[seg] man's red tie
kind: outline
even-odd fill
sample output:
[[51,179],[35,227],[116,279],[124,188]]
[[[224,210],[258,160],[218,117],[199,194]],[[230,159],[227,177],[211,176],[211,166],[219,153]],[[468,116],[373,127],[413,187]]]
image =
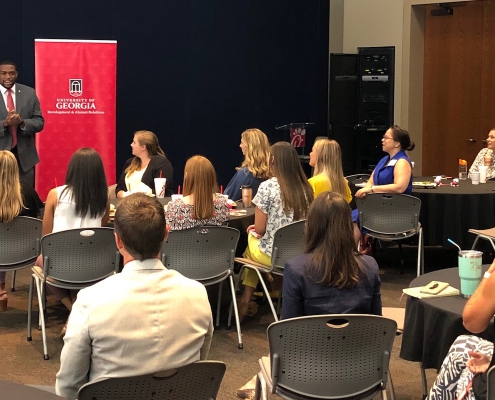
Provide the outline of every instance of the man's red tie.
[[[8,88],[7,93],[7,105],[8,111],[15,111],[15,107],[12,95],[12,90]],[[12,146],[10,147],[14,148],[17,144],[17,125],[10,126],[11,130],[12,140]]]

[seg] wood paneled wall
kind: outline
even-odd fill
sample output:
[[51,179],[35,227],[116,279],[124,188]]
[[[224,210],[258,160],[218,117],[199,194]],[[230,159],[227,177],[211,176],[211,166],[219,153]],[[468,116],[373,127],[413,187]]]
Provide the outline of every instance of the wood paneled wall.
[[438,7],[434,5],[427,6],[425,18],[424,76],[423,129],[423,175],[445,174],[457,176],[459,158],[467,159],[470,165],[478,152],[485,144],[482,140],[486,138],[488,132],[495,124],[495,0],[487,0],[478,2],[458,3],[452,16],[432,17],[430,11]]

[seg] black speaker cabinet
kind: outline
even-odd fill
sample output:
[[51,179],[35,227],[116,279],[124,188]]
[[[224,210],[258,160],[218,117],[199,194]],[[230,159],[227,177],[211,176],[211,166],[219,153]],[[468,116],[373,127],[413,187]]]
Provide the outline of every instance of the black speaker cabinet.
[[393,125],[394,117],[394,85],[395,47],[358,47],[358,54],[359,58],[358,65],[358,123],[363,125],[388,127]]
[[332,53],[330,56],[330,123],[333,125],[355,125],[357,122],[357,109],[358,69],[358,54],[336,54]]
[[330,129],[330,137],[338,142],[342,151],[342,156],[344,175],[349,175],[355,173],[356,165],[356,150],[355,131],[354,127],[357,123],[357,101],[358,79],[358,54],[350,54],[332,53],[330,56],[330,97],[329,101]]

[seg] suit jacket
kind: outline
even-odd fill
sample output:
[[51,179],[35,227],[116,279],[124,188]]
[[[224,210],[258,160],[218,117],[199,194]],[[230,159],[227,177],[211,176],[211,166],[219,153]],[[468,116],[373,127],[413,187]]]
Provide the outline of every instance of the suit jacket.
[[158,259],[150,259],[142,262],[135,260],[126,264],[122,272],[80,291],[69,318],[67,330],[61,355],[61,365],[56,377],[56,393],[68,399],[77,399],[77,392],[82,385],[91,381],[115,377],[125,377],[146,374],[179,367],[200,360],[206,359],[209,351],[213,330],[212,314],[205,287],[200,283],[186,278],[176,271],[166,269]]
[[[173,193],[173,168],[169,160],[164,156],[156,155],[151,157],[151,159],[142,177],[141,181],[151,188],[153,193],[156,194],[155,191],[154,178],[158,178],[160,175],[160,171],[162,171],[162,177],[166,178],[166,184],[165,197],[170,197]],[[127,191],[125,180],[126,175],[125,171],[133,159],[132,157],[125,162],[121,176],[115,189],[116,194],[120,191]]]
[[[17,138],[18,140],[17,147],[20,163],[23,171],[27,171],[33,168],[39,161],[39,157],[35,145],[35,133],[43,130],[44,123],[39,100],[34,90],[30,87],[17,83],[15,85],[15,93],[16,113],[18,113],[25,124],[24,130],[18,126],[17,131]],[[10,127],[4,127],[0,123],[0,150],[11,150],[12,139],[10,129]],[[7,108],[2,96],[0,99],[0,120],[4,120],[7,116]]]

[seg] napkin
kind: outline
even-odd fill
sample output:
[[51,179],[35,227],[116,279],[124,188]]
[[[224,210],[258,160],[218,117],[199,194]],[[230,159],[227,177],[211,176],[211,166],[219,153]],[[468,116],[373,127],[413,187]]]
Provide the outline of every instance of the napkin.
[[425,298],[444,297],[452,296],[456,296],[460,294],[459,290],[451,286],[449,286],[437,294],[421,293],[420,291],[424,287],[422,286],[420,287],[407,288],[403,289],[403,293],[407,294],[407,295],[421,299]]

